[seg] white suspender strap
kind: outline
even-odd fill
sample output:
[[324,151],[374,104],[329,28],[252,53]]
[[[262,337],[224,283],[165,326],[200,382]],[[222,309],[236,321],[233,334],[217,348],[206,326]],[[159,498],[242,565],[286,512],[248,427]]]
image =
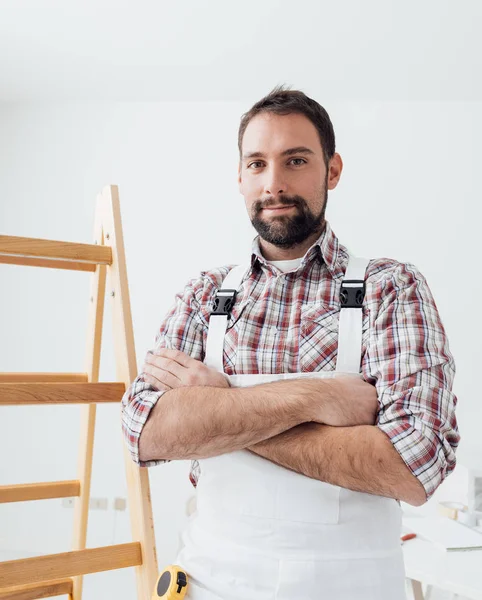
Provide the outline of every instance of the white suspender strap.
[[[342,304],[339,320],[338,349],[336,368],[336,372],[352,373],[359,374],[360,370],[362,343],[362,308],[365,291],[364,285],[366,269],[369,263],[369,259],[357,257],[350,255],[348,265],[342,282],[341,295]],[[224,339],[227,327],[229,308],[229,299],[233,297],[233,291],[237,291],[248,268],[246,265],[238,265],[229,272],[223,281],[222,286],[217,293],[217,306],[214,312],[210,317],[206,345],[204,364],[224,373],[223,355],[224,351]]]
[[339,318],[338,350],[336,368],[336,372],[353,373],[359,374],[360,370],[362,347],[362,308],[365,291],[365,277],[366,269],[369,263],[369,259],[361,258],[350,255],[348,265],[343,279],[340,297],[342,305]]
[[[222,286],[217,292],[217,298],[215,302],[214,313],[210,315],[205,354],[204,364],[217,370],[224,373],[223,355],[224,351],[224,341],[230,309],[234,302],[233,291],[237,291],[248,268],[246,265],[238,265],[231,269],[223,281]],[[229,299],[233,300],[229,304]]]

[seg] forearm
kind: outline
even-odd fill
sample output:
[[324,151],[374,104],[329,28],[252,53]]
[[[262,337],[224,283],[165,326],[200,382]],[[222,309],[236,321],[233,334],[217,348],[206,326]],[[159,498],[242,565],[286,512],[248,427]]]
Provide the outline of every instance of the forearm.
[[320,402],[322,386],[308,382],[300,384],[283,381],[242,388],[196,387],[180,387],[166,392],[153,408],[143,428],[139,443],[140,458],[144,461],[159,459],[185,459],[204,458],[242,449],[277,435],[311,419],[310,408],[316,391],[316,401]]
[[411,472],[386,435],[377,426],[334,427],[312,423],[305,423],[272,438],[251,446],[249,450],[280,465],[312,478],[353,490],[402,500],[414,505],[421,505],[427,500],[423,486]]

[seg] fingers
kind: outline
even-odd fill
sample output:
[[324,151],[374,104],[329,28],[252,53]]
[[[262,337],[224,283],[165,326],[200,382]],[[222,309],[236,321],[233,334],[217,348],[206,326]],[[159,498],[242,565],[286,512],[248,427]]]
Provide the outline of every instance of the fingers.
[[151,352],[156,356],[164,357],[173,361],[186,368],[191,368],[200,361],[194,359],[185,353],[181,351],[174,349],[166,348],[162,348]]
[[183,376],[185,375],[185,367],[176,361],[163,355],[152,352],[148,352],[145,361],[145,365],[150,365],[155,368],[160,369],[169,373],[173,376],[177,378],[177,385],[179,385]]
[[144,362],[143,371],[156,379],[159,383],[169,387],[171,389],[184,386],[203,385],[207,385],[206,381],[209,381],[210,369],[200,361],[192,358],[180,351],[167,348],[164,348],[152,351],[148,351]]
[[154,376],[148,373],[144,372],[142,376],[145,382],[148,383],[158,391],[169,391],[167,390],[173,389],[172,388],[160,381]]

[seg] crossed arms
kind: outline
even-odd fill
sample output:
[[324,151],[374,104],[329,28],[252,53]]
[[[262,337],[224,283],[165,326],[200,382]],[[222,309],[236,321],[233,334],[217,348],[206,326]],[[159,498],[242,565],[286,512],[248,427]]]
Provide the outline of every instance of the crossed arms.
[[376,399],[374,387],[358,379],[337,378],[282,381],[243,388],[193,386],[176,388],[163,395],[162,401],[156,403],[144,426],[139,443],[140,459],[144,461],[162,458],[166,460],[202,458],[243,449],[247,449],[269,460],[310,477],[354,490],[400,499],[414,505],[422,505],[426,500],[426,494],[423,486],[406,465],[385,434],[373,425],[355,425],[375,421]]
[[[386,282],[379,307],[370,325],[370,337],[363,363],[366,382],[356,379],[305,379],[282,381],[244,388],[230,388],[222,374],[208,372],[202,362],[202,332],[194,323],[195,307],[193,287],[188,286],[164,322],[156,343],[156,355],[133,383],[123,398],[123,428],[134,461],[147,466],[165,460],[206,457],[241,449],[247,449],[283,466],[317,479],[354,490],[395,498],[418,505],[430,497],[455,466],[455,453],[459,440],[455,413],[456,397],[451,391],[455,369],[443,327],[426,281],[413,267],[409,269],[402,265]],[[180,351],[162,349],[168,338],[178,340]],[[153,372],[155,361],[163,376]]]

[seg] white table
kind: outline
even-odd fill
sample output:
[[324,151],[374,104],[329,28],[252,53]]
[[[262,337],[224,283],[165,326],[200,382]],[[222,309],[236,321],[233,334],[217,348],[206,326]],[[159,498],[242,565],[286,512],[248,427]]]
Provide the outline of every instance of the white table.
[[482,550],[460,551],[447,552],[422,539],[415,538],[404,543],[403,548],[406,574],[407,578],[420,583],[413,586],[416,600],[423,600],[421,583],[435,586],[459,595],[475,600],[482,600]]

